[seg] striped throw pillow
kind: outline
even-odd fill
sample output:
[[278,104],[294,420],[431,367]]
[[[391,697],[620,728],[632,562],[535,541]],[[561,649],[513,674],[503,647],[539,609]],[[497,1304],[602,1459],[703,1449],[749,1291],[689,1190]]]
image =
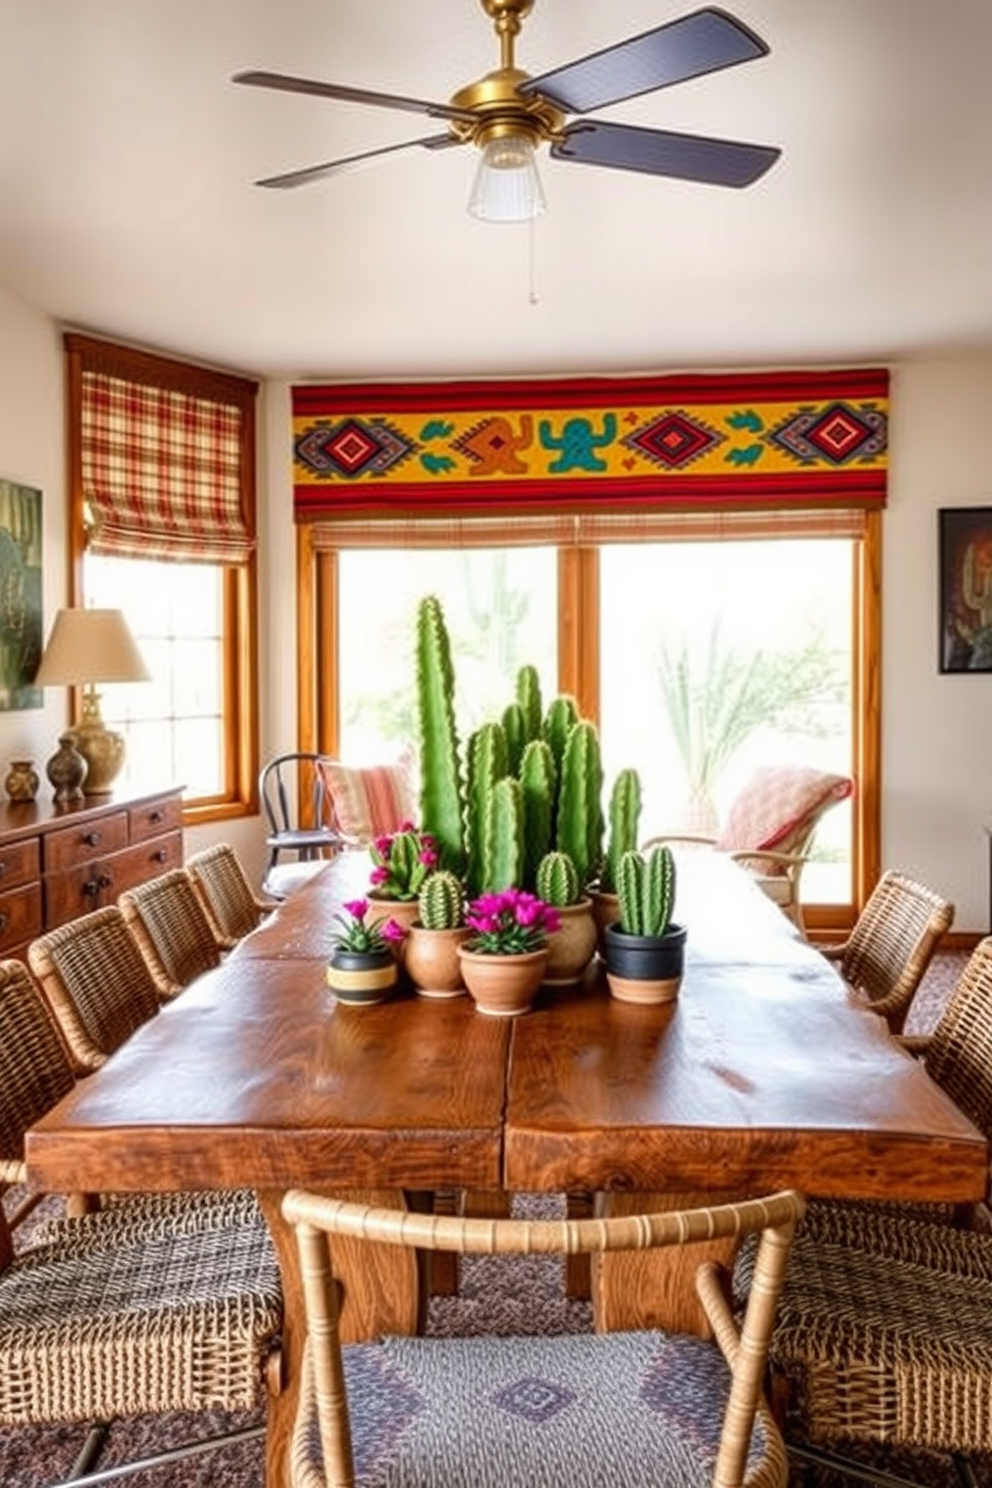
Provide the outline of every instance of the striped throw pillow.
[[405,757],[393,764],[364,767],[347,766],[338,762],[323,761],[320,766],[333,810],[333,823],[344,836],[363,845],[382,834],[393,832],[405,821],[414,819],[415,802],[409,757]]

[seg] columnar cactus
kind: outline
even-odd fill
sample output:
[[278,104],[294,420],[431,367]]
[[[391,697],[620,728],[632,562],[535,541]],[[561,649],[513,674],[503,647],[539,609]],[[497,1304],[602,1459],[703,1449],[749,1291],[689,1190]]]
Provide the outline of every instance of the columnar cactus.
[[506,739],[501,725],[495,722],[482,723],[469,737],[467,756],[466,815],[467,864],[466,875],[470,895],[480,893],[483,884],[487,854],[487,836],[490,829],[490,807],[492,792],[497,782],[506,776],[508,768]]
[[552,699],[542,723],[541,734],[550,747],[560,776],[561,766],[568,735],[578,720],[578,712],[574,698],[566,694],[562,694]]
[[421,925],[429,930],[452,929],[462,926],[464,918],[464,893],[461,881],[455,874],[447,870],[437,870],[426,879],[418,897],[418,912]]
[[555,846],[572,857],[583,889],[600,866],[604,825],[601,804],[603,773],[598,732],[591,722],[579,719],[569,732],[562,755],[555,837]]
[[615,890],[617,866],[623,853],[636,848],[641,808],[641,788],[639,775],[633,767],[619,770],[612,787],[609,804],[609,829],[606,854],[601,865],[599,887],[602,892],[611,893]]
[[526,740],[539,738],[541,734],[542,716],[542,699],[538,672],[533,665],[525,665],[519,669],[516,679],[516,700],[522,710],[524,722]]
[[417,613],[416,669],[417,716],[419,739],[421,787],[421,824],[436,840],[441,865],[457,873],[463,872],[465,864],[463,812],[464,802],[454,704],[454,674],[449,639],[440,602],[435,595],[421,598]]
[[627,933],[646,936],[662,936],[669,927],[675,897],[676,873],[672,852],[668,844],[656,844],[646,855],[636,850],[631,850],[623,854],[618,862],[616,889],[619,901],[621,929]]
[[526,746],[520,764],[519,777],[521,785],[524,823],[524,847],[523,886],[529,890],[535,889],[537,869],[542,858],[552,847],[553,815],[556,790],[556,770],[550,747],[541,738],[532,738]]
[[495,783],[489,797],[489,819],[487,824],[481,888],[481,892],[497,892],[510,887],[520,887],[523,862],[523,809],[520,783],[511,777],[505,777]]
[[518,702],[513,702],[508,705],[503,714],[502,725],[506,741],[507,753],[507,768],[510,775],[518,776],[523,752],[528,740],[523,710]]
[[539,864],[536,877],[536,888],[538,897],[550,905],[560,908],[577,904],[581,896],[581,888],[575,864],[567,853],[556,850],[546,854]]

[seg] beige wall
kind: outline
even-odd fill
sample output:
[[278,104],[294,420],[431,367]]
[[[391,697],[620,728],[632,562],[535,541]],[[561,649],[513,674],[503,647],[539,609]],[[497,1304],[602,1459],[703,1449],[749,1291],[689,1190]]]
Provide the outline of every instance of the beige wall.
[[[893,369],[890,504],[885,520],[884,578],[883,757],[882,863],[914,873],[954,899],[958,907],[956,929],[978,931],[989,926],[985,823],[992,823],[992,676],[940,676],[937,671],[936,511],[942,505],[992,504],[992,466],[985,432],[992,401],[991,351],[983,356],[904,364]],[[39,486],[44,491],[46,559],[45,588],[46,630],[65,593],[62,367],[59,329],[45,316],[0,293],[0,476]],[[295,540],[292,525],[288,387],[273,382],[264,388],[259,411],[260,445],[259,514],[261,619],[262,755],[294,746],[296,727],[294,572]],[[67,699],[53,690],[43,710],[0,715],[0,767],[17,755],[46,759],[67,716]],[[261,824],[256,819],[188,833],[189,851],[223,837],[235,842],[249,864],[260,869],[263,853]]]

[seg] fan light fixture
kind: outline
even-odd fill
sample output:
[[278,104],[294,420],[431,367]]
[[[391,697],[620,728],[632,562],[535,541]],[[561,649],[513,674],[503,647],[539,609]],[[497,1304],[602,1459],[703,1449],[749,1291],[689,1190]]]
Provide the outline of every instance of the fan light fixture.
[[468,204],[469,214],[485,222],[516,223],[534,220],[546,211],[546,201],[536,163],[534,145],[526,134],[508,134],[491,140],[483,147]]

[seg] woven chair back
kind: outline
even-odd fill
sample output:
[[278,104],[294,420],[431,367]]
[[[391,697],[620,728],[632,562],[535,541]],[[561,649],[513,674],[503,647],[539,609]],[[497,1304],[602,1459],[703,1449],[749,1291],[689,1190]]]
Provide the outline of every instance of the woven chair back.
[[234,849],[229,843],[219,843],[190,857],[185,864],[214,933],[218,945],[223,949],[230,949],[259,924],[264,916],[275,905],[267,905],[258,899]]
[[[629,1481],[684,1481],[670,1469],[667,1435],[705,1438],[710,1481],[729,1488],[744,1482],[785,1486],[787,1467],[781,1440],[763,1401],[763,1379],[779,1293],[784,1282],[795,1224],[805,1209],[799,1194],[787,1193],[713,1208],[588,1220],[472,1219],[392,1211],[295,1191],[285,1196],[283,1213],[296,1230],[308,1334],[306,1376],[292,1449],[294,1485],[326,1483],[345,1488],[355,1482],[347,1394],[353,1380],[357,1390],[374,1383],[381,1367],[374,1358],[349,1362],[347,1381],[338,1330],[338,1298],[328,1237],[348,1237],[349,1241],[469,1255],[588,1254],[672,1246],[700,1248],[696,1287],[719,1347],[688,1338],[684,1375],[678,1363],[669,1366],[679,1378],[649,1381],[666,1346],[677,1350],[675,1336],[649,1332],[541,1340],[543,1367],[549,1366],[556,1350],[580,1423],[565,1429],[625,1453]],[[428,1381],[461,1379],[471,1370],[476,1376],[468,1394],[481,1408],[466,1407],[436,1440],[423,1431],[402,1445],[403,1471],[397,1481],[418,1482],[417,1450],[456,1449],[460,1455],[451,1481],[573,1483],[608,1481],[578,1453],[544,1463],[537,1477],[533,1460],[508,1463],[506,1443],[515,1441],[510,1420],[517,1409],[533,1410],[536,1386],[543,1410],[559,1388],[544,1375],[526,1380],[531,1399],[496,1410],[494,1440],[484,1440],[486,1413],[481,1407],[503,1383],[506,1397],[521,1387],[519,1375],[500,1376],[499,1346],[489,1339],[392,1339],[381,1345],[401,1369],[417,1371],[415,1392]],[[731,1316],[723,1271],[703,1249],[714,1240],[758,1235],[754,1285],[739,1327]],[[634,1407],[645,1391],[667,1393],[678,1388],[677,1421],[653,1402],[649,1427]],[[625,1389],[613,1372],[629,1347],[645,1349],[638,1359],[655,1361]],[[648,1476],[637,1476],[640,1453],[652,1464]],[[535,1341],[519,1338],[500,1343],[526,1347]],[[457,1477],[467,1459],[474,1465],[468,1476]],[[649,1447],[642,1438],[645,1431],[658,1433]],[[584,1418],[586,1409],[597,1413],[595,1426]],[[579,1378],[595,1382],[589,1391]]]
[[161,998],[169,999],[177,995],[197,977],[220,964],[221,954],[210,925],[189,875],[184,868],[171,870],[120,895],[118,903],[130,931],[139,947]]
[[75,1072],[82,1075],[96,1069],[143,1024],[157,1013],[160,1003],[154,980],[118,906],[107,906],[66,924],[35,940],[28,948],[28,960],[50,1012],[63,1035]]
[[986,937],[975,948],[950,999],[927,1044],[925,1057],[927,1072],[987,1138],[992,1139],[992,937]]
[[840,968],[847,983],[863,995],[875,1011],[887,1018],[891,1032],[901,1032],[908,1009],[941,939],[953,923],[954,906],[932,890],[901,873],[889,869],[881,877],[857,921],[840,957]]
[[65,1048],[26,966],[17,960],[0,960],[0,1182],[23,1182],[24,1132],[74,1086],[74,1077]]

